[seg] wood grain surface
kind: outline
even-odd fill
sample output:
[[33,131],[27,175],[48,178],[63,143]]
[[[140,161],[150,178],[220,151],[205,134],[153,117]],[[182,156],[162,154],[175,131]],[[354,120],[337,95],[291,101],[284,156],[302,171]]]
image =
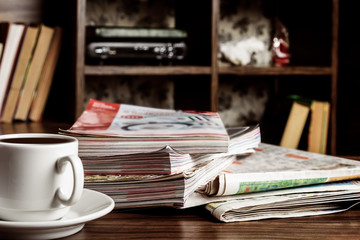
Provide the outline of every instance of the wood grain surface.
[[360,209],[358,208],[342,213],[320,216],[280,219],[271,219],[258,221],[229,223],[223,223],[218,221],[214,218],[202,207],[184,210],[168,209],[163,209],[141,210],[130,212],[118,212],[114,211],[103,217],[87,223],[82,231],[66,238],[75,240],[108,239],[220,239],[224,240],[231,239],[350,239],[360,239]]

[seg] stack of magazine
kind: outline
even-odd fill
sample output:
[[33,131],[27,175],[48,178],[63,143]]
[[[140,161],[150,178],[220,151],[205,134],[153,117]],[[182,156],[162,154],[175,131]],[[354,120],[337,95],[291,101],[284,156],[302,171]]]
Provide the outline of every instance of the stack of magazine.
[[86,109],[70,129],[59,131],[63,134],[74,136],[79,139],[79,155],[83,162],[85,173],[85,187],[102,192],[110,196],[115,200],[116,208],[132,208],[156,206],[170,206],[183,207],[188,197],[200,187],[212,179],[222,170],[231,165],[238,155],[251,154],[260,143],[260,131],[259,126],[245,127],[226,129],[218,113],[208,112],[178,111],[104,102],[91,99]]

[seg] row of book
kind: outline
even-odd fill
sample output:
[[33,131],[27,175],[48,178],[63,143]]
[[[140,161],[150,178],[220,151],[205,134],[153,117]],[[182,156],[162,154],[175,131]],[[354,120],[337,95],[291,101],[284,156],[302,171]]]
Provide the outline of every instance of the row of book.
[[280,146],[296,149],[302,140],[306,141],[306,150],[312,152],[325,154],[327,149],[330,109],[330,103],[326,101],[321,101],[304,99],[294,96],[296,99],[293,100],[292,105],[287,120],[281,140]]
[[59,56],[62,40],[62,29],[59,27],[52,27],[41,24],[31,24],[7,22],[2,22],[0,25],[0,40],[1,46],[0,57],[0,110],[1,122],[9,123],[15,120],[25,121],[29,120],[34,121],[40,121],[44,110]]

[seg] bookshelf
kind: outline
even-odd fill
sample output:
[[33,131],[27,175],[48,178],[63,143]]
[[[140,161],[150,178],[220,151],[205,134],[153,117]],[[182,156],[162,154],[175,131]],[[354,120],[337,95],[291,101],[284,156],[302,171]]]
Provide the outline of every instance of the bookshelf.
[[[307,43],[301,43],[300,49],[293,55],[301,56],[288,67],[256,67],[218,66],[218,47],[219,39],[218,35],[221,13],[221,0],[213,0],[199,3],[192,1],[175,1],[176,11],[176,26],[185,28],[189,34],[200,35],[193,38],[201,41],[204,46],[200,47],[190,40],[190,44],[198,49],[198,53],[192,56],[194,60],[185,65],[173,66],[149,66],[145,65],[133,66],[121,65],[99,66],[85,64],[86,8],[87,4],[86,0],[77,0],[76,21],[76,48],[75,115],[78,116],[83,111],[84,103],[84,90],[87,76],[114,76],[137,75],[149,76],[153,75],[166,76],[186,76],[194,80],[205,77],[208,91],[204,97],[209,106],[207,110],[218,111],[218,92],[221,79],[229,75],[235,75],[239,78],[256,76],[258,77],[269,76],[273,79],[275,85],[280,85],[283,78],[316,78],[324,79],[330,92],[325,94],[332,105],[329,135],[329,153],[336,154],[337,93],[338,69],[338,39],[339,17],[339,0],[322,0],[317,5],[322,5],[321,10],[328,19],[324,20],[331,23],[320,32],[328,31],[324,34],[330,44],[323,46],[327,60],[301,60],[302,55],[312,54],[303,49]],[[285,18],[292,18],[292,14],[302,5],[307,6],[306,2],[298,1],[289,3],[283,0],[272,1],[278,6],[286,6],[277,10]],[[294,36],[299,37],[303,29],[301,26],[299,33]],[[284,9],[292,3],[295,7]],[[201,26],[201,34],[196,30]],[[295,28],[301,25],[295,22]],[[308,16],[316,16],[313,12]],[[304,41],[303,37],[298,42]],[[317,54],[323,54],[320,50]],[[301,6],[302,10],[307,9]],[[311,20],[304,23],[311,23]],[[202,58],[207,60],[198,60]]]
[[[322,0],[314,2],[309,1],[263,0],[274,4],[279,8],[276,12],[293,25],[288,30],[293,30],[293,38],[291,42],[294,52],[291,65],[283,68],[273,67],[261,67],[219,66],[218,59],[219,30],[221,22],[221,4],[224,0],[195,1],[185,0],[181,1],[175,0],[175,11],[176,27],[184,28],[191,37],[188,44],[197,51],[191,53],[191,60],[181,65],[164,66],[142,65],[111,65],[103,66],[86,64],[85,52],[86,30],[86,0],[68,1],[20,0],[9,1],[1,0],[0,21],[29,22],[45,22],[64,26],[65,40],[65,47],[61,54],[59,62],[63,71],[55,76],[62,81],[55,81],[56,91],[52,92],[51,99],[57,116],[71,115],[74,120],[83,110],[84,106],[86,79],[95,76],[100,76],[106,83],[106,77],[119,76],[174,76],[181,79],[183,89],[187,82],[203,86],[201,106],[207,109],[199,109],[218,111],[218,96],[219,86],[224,78],[228,76],[236,76],[239,80],[251,78],[267,78],[276,89],[284,85],[302,82],[314,82],[324,86],[324,90],[320,91],[309,90],[315,97],[319,91],[330,102],[332,107],[331,111],[329,135],[329,153],[336,154],[337,120],[338,50],[339,10],[339,0]],[[311,49],[306,48],[309,44],[306,39],[313,36],[304,35],[305,28],[310,28],[310,33],[315,34],[315,46]],[[56,103],[55,99],[62,98],[67,95],[66,103]],[[312,26],[311,17],[318,27],[326,21],[325,26],[318,29]],[[306,16],[307,17],[297,22],[294,18]],[[302,12],[307,11],[306,6],[312,6],[305,16]],[[322,20],[315,17],[318,12]],[[193,104],[188,99],[185,104]],[[313,51],[315,56],[308,57]],[[323,45],[318,41],[327,43]],[[318,56],[323,56],[320,60]]]
[[26,24],[30,24],[33,26],[45,25],[54,29],[58,27],[64,30],[63,38],[61,38],[61,51],[57,62],[51,71],[55,72],[49,95],[46,101],[46,106],[44,116],[46,120],[67,121],[74,119],[74,110],[71,109],[74,101],[73,92],[74,86],[73,68],[74,62],[71,61],[73,55],[72,42],[72,36],[76,35],[71,31],[72,27],[72,17],[76,14],[72,11],[73,1],[56,1],[34,0],[13,0],[15,1],[0,0],[0,22],[8,22]]

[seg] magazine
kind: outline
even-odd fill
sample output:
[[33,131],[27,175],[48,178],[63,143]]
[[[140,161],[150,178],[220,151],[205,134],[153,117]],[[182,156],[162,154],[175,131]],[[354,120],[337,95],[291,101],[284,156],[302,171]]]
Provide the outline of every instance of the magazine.
[[84,187],[90,189],[98,191],[108,195],[114,199],[116,209],[162,206],[167,206],[171,207],[175,205],[182,206],[190,194],[196,190],[200,185],[204,184],[220,171],[228,166],[234,160],[234,156],[227,156],[229,157],[216,158],[177,174],[165,175],[89,175],[85,177]]
[[242,154],[259,145],[261,139],[259,126],[247,126],[241,127],[227,129],[230,137],[229,151],[225,153],[205,154],[196,154],[180,153],[178,152],[170,146],[166,146],[162,149],[152,152],[141,153],[121,155],[116,154],[112,156],[109,152],[104,156],[91,150],[85,151],[85,149],[79,152],[79,156],[81,157],[86,175],[110,175],[125,174],[129,175],[168,174],[175,174],[180,173],[195,166],[211,160],[216,157],[225,157],[225,156]]
[[222,121],[218,113],[212,112],[198,112],[153,108],[124,104],[110,103],[91,99],[88,104],[85,110],[69,130],[60,130],[60,133],[74,136],[79,139],[80,153],[85,152],[89,153],[93,152],[98,155],[114,154],[128,154],[150,152],[156,151],[163,148],[167,145],[181,153],[216,153],[228,151],[229,137]]
[[[157,158],[148,158],[151,163],[147,163],[147,158],[152,154],[145,154],[138,165],[139,169],[132,169],[136,174],[122,174],[115,171],[121,171],[121,165],[117,166],[122,160],[126,161],[126,158],[122,159],[117,159],[113,165],[115,169],[106,165],[101,167],[102,163],[99,159],[94,165],[99,167],[89,168],[88,163],[84,160],[85,180],[85,187],[91,189],[102,192],[112,197],[115,202],[115,208],[136,208],[154,206],[160,206],[183,207],[186,200],[194,191],[215,177],[219,172],[227,167],[235,160],[237,155],[248,154],[254,152],[254,148],[258,147],[260,143],[260,131],[259,126],[231,129],[229,151],[225,153],[187,155],[187,158],[174,159],[171,157],[165,160],[161,159],[158,161],[168,162],[172,170],[171,174],[151,174],[151,171],[157,168],[157,166],[151,166],[153,162]],[[130,161],[137,158],[137,154],[128,160]],[[181,164],[178,166],[172,166],[172,165]],[[186,162],[183,165],[182,161]],[[171,152],[173,150],[167,149]]]

